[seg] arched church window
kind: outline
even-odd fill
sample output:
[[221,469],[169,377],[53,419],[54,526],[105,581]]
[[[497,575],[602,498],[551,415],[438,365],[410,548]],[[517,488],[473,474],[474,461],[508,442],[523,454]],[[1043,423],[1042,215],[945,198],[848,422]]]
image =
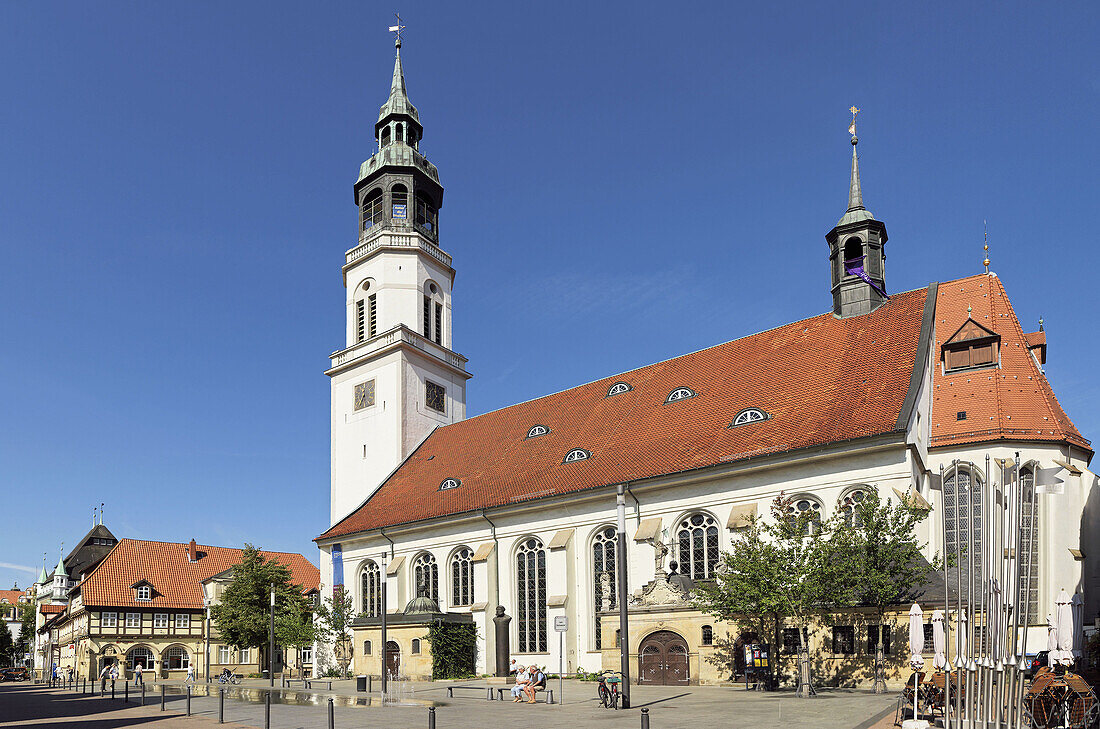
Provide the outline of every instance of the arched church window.
[[[1021,559],[1019,561],[1019,579],[1023,587],[1027,604],[1028,615],[1038,618],[1039,580],[1038,561],[1039,549],[1038,545],[1039,505],[1038,500],[1033,501],[1035,485],[1034,471],[1030,466],[1020,470],[1021,489],[1020,532],[1022,539]],[[1025,577],[1029,567],[1031,573],[1029,581]],[[1030,542],[1030,549],[1026,548]]]
[[438,219],[436,206],[426,195],[419,193],[416,196],[416,225],[422,229],[434,238],[437,234]]
[[462,547],[453,554],[451,559],[452,605],[456,606],[471,605],[474,601],[474,589],[472,551],[467,547]]
[[381,574],[378,564],[372,560],[368,560],[362,568],[360,581],[361,589],[360,599],[361,603],[361,612],[368,617],[376,617],[380,615],[382,610],[381,597]]
[[404,129],[402,123],[397,123],[395,126],[395,141],[400,142],[404,141]]
[[844,248],[844,258],[846,262],[856,261],[864,256],[863,249],[863,241],[857,237],[850,237],[845,241]]
[[528,430],[527,438],[532,438],[544,435],[549,433],[550,429],[546,426],[542,425],[534,425]]
[[546,652],[548,643],[547,635],[546,570],[546,557],[542,542],[536,538],[529,538],[522,542],[516,553],[517,585],[517,641],[518,651],[522,653]]
[[630,391],[632,388],[627,382],[617,382],[610,387],[606,396],[609,397],[622,393]]
[[707,646],[713,645],[713,627],[710,625],[704,625],[702,628],[702,637],[701,644]]
[[396,184],[391,189],[391,218],[395,220],[404,220],[408,218],[408,192],[406,187],[401,184]]
[[608,525],[600,529],[595,535],[592,545],[592,573],[594,581],[594,625],[595,647],[598,650],[602,648],[601,623],[600,611],[609,610],[616,608],[616,592],[617,588],[616,571],[616,530]]
[[763,421],[768,419],[768,415],[758,408],[746,408],[739,413],[734,419],[730,426],[738,426]]
[[429,553],[421,553],[414,562],[413,572],[416,597],[427,597],[438,603],[438,565],[433,555]]
[[389,126],[387,126],[382,129],[381,136],[380,146],[383,147],[387,146],[390,142],[391,134]]
[[967,553],[968,548],[973,556],[973,565],[980,565],[982,556],[982,491],[980,479],[965,466],[952,466],[944,475],[943,491],[947,553],[955,556],[960,566],[963,584],[967,584],[969,577],[968,565],[971,560]]
[[681,400],[695,397],[696,393],[688,387],[679,387],[672,391],[667,397],[665,402],[669,403]]
[[679,563],[678,570],[696,580],[709,579],[714,577],[719,557],[719,532],[717,522],[710,514],[696,513],[685,517],[680,522],[677,529],[677,554]]
[[383,194],[381,188],[377,188],[369,193],[364,199],[361,209],[361,230],[365,232],[371,229],[373,226],[381,223],[383,219]]
[[808,536],[815,534],[820,530],[822,518],[822,505],[817,499],[807,496],[795,496],[790,499],[787,508],[787,515],[792,524],[802,531],[803,535]]
[[584,449],[577,448],[569,451],[563,459],[563,463],[568,463],[586,460],[592,456],[590,452]]
[[867,498],[867,491],[862,488],[855,488],[848,491],[841,497],[839,506],[844,522],[847,526],[862,526],[857,507]]

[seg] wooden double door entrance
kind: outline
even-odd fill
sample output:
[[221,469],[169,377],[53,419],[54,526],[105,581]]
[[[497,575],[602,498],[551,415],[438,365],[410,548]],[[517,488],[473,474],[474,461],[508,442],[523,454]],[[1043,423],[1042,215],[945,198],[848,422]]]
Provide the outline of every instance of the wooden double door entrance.
[[665,630],[653,633],[643,639],[639,652],[639,684],[662,685],[687,685],[690,679],[688,658],[689,654],[687,644],[683,637],[674,632]]

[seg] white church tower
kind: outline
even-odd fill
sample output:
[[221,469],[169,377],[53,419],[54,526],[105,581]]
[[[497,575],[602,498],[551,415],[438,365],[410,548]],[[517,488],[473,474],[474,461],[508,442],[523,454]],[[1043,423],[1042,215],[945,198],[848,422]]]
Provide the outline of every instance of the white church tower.
[[[362,164],[353,194],[359,213],[358,243],[346,252],[342,272],[345,289],[346,346],[331,355],[331,459],[331,520],[333,524],[358,507],[435,427],[465,418],[466,359],[452,350],[452,288],[455,274],[451,257],[439,247],[439,213],[444,198],[436,167],[418,151],[423,129],[416,110],[407,97],[398,40],[391,90],[374,127],[379,151]],[[331,585],[343,584],[340,564],[327,575]],[[331,558],[339,562],[338,548]]]

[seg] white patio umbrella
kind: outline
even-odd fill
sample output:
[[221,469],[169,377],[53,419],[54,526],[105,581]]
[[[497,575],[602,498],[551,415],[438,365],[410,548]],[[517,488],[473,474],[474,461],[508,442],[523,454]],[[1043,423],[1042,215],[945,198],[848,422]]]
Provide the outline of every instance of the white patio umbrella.
[[1048,657],[1048,667],[1053,667],[1057,658],[1058,649],[1057,628],[1056,622],[1053,614],[1048,613],[1047,619],[1048,639],[1047,645]]
[[924,645],[923,612],[919,604],[914,603],[909,612],[909,645],[911,654],[910,663],[914,671],[913,678],[913,719],[917,719],[918,679],[918,673],[925,663],[922,654]]
[[1072,654],[1074,658],[1079,658],[1083,656],[1084,635],[1083,630],[1083,596],[1079,593],[1073,594],[1071,606],[1073,614],[1074,630],[1073,645]]
[[1056,615],[1057,635],[1058,659],[1063,665],[1071,665],[1073,660],[1074,638],[1075,627],[1072,606],[1072,597],[1063,589],[1059,593],[1055,601],[1057,611]]
[[946,654],[946,639],[944,629],[944,616],[941,610],[935,610],[931,619],[933,628],[933,647],[934,651],[933,666],[936,670],[941,670],[948,665]]

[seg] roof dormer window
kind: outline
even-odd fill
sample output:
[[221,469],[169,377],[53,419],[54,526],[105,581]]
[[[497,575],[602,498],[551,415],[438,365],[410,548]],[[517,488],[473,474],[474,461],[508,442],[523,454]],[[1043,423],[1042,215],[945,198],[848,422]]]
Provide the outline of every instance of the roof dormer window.
[[1000,337],[994,332],[968,317],[967,321],[942,345],[942,360],[945,373],[973,369],[998,366],[999,360]]
[[731,427],[745,425],[766,420],[770,417],[765,412],[757,408],[746,408],[737,415],[731,424]]
[[529,430],[527,436],[528,439],[548,434],[550,430],[547,426],[543,425],[533,425]]
[[672,391],[667,397],[665,402],[669,403],[681,400],[695,397],[696,393],[688,387],[679,387]]
[[590,459],[591,454],[588,450],[577,448],[568,452],[563,461],[563,463],[570,463]]
[[628,383],[620,381],[612,385],[609,389],[606,396],[609,397],[632,390],[632,388]]
[[456,488],[460,486],[461,484],[460,480],[455,478],[448,478],[441,482],[438,490],[448,490]]
[[140,601],[151,601],[153,598],[153,587],[148,581],[143,579],[132,585],[135,595],[135,600]]

